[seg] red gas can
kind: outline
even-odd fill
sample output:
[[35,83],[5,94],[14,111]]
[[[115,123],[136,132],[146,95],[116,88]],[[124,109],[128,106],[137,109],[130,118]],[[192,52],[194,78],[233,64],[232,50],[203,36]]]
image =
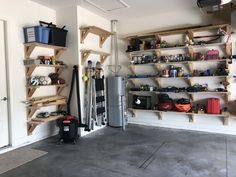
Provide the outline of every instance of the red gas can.
[[207,100],[207,113],[210,114],[220,114],[220,99],[216,98],[210,98],[208,99]]

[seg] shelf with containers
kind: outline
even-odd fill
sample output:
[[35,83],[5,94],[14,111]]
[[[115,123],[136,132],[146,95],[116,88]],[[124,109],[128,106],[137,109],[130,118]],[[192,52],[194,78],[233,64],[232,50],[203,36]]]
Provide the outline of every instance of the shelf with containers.
[[[180,94],[186,94],[191,101],[192,106],[196,102],[195,95],[208,95],[209,98],[216,95],[222,97],[223,97],[222,111],[223,115],[218,114],[228,120],[227,105],[231,98],[230,87],[231,77],[230,73],[232,60],[232,45],[230,41],[232,30],[231,26],[227,24],[219,25],[177,29],[166,31],[155,32],[146,34],[141,34],[128,36],[129,44],[128,48],[126,52],[130,60],[130,70],[132,74],[128,75],[128,79],[132,84],[133,87],[137,87],[138,83],[142,84],[148,79],[153,82],[158,89],[149,91],[137,91],[129,90],[129,100],[132,100],[132,95],[137,94],[160,94],[164,93],[177,95]],[[180,80],[184,81],[188,87],[192,87],[203,81],[208,82],[209,80],[216,82],[217,88],[210,88],[203,91],[193,92],[188,91],[176,92],[157,91],[166,85],[170,87],[175,86]],[[143,74],[143,67],[149,67],[152,66],[155,73],[149,74]],[[210,68],[206,68],[207,65],[217,65],[217,67]],[[130,108],[132,107],[132,101],[129,101]],[[205,68],[204,71],[197,69],[200,68]],[[138,70],[142,69],[140,74]],[[174,72],[170,73],[172,68]],[[196,115],[191,112],[190,115]],[[209,114],[203,113],[204,116]],[[129,110],[136,110],[131,108]],[[181,71],[178,72],[177,68]],[[182,67],[176,67],[179,65]],[[181,111],[180,114],[184,114]],[[226,126],[228,123],[224,123]]]

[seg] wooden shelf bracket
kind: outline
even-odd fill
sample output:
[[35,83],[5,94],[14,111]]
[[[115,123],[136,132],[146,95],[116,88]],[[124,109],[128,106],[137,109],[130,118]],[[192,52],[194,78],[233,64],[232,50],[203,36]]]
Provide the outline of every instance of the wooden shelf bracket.
[[59,59],[61,55],[62,55],[65,50],[66,49],[54,49],[54,55],[56,59]]
[[56,95],[60,95],[63,90],[66,86],[67,85],[60,85],[55,87],[57,87],[56,93],[58,94]]
[[27,78],[31,77],[31,76],[34,71],[36,67],[37,66],[31,66],[27,67],[26,65],[26,76]]
[[163,112],[156,112],[157,115],[159,120],[163,120]]
[[103,45],[107,38],[111,36],[113,34],[110,32],[95,26],[87,26],[89,27],[84,27],[80,28],[80,35],[81,43],[84,43],[85,38],[87,37],[89,33],[95,34],[99,36],[99,46],[101,49]]
[[37,87],[33,87],[35,88],[27,88],[27,96],[28,98],[33,96],[33,95],[37,89]]
[[108,56],[110,56],[110,54],[108,53],[98,51],[92,50],[83,50],[79,51],[81,52],[81,58],[82,62],[81,60],[82,66],[88,58],[90,54],[93,54],[100,55],[100,59],[101,63],[104,63]]
[[32,54],[32,53],[36,46],[34,45],[28,45],[26,46],[25,44],[24,48],[25,52],[25,59],[29,59],[31,54]]

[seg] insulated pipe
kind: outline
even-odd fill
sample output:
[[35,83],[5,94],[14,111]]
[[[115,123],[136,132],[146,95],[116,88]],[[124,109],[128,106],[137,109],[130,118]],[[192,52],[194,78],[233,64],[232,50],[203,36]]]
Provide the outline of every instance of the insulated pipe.
[[111,31],[113,35],[112,36],[111,46],[112,50],[112,59],[114,59],[115,63],[115,72],[114,70],[115,76],[118,76],[120,68],[119,70],[119,66],[118,52],[117,37],[117,25],[118,21],[116,20],[111,20]]

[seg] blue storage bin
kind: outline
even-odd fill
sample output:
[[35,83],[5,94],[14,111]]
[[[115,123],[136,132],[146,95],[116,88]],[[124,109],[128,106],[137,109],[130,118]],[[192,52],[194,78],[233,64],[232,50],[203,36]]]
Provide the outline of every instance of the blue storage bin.
[[50,29],[46,27],[40,26],[34,26],[32,27],[27,27],[23,28],[24,32],[25,43],[34,42],[36,42],[48,44],[49,40],[49,37]]

